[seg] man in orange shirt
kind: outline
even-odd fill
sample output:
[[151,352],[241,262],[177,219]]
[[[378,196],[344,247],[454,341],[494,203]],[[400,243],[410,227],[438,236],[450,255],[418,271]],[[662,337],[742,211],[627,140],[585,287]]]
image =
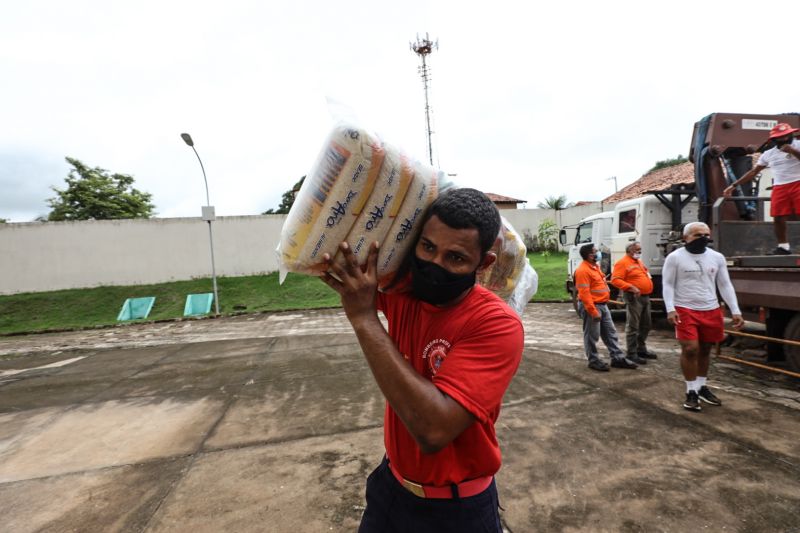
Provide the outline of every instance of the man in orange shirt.
[[578,294],[578,313],[583,320],[584,345],[589,368],[598,371],[609,371],[608,365],[600,359],[597,349],[597,341],[602,338],[611,358],[611,366],[617,368],[635,369],[638,365],[626,358],[619,345],[616,329],[607,305],[610,295],[610,291],[603,274],[598,264],[600,254],[594,245],[590,243],[581,247],[579,251],[583,261],[574,272],[574,279]]
[[646,348],[646,339],[652,326],[651,315],[650,296],[653,290],[653,284],[651,276],[647,268],[641,260],[641,243],[633,242],[626,247],[626,255],[613,265],[611,283],[623,293],[626,306],[626,339],[627,355],[629,359],[638,364],[645,364],[647,359],[656,359],[657,355]]

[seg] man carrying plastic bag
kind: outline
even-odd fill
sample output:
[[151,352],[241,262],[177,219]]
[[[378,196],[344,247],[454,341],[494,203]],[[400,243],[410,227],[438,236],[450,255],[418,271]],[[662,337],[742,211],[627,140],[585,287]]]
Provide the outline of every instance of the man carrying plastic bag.
[[[408,530],[438,532],[501,531],[494,477],[502,461],[495,430],[502,398],[520,362],[524,335],[520,317],[498,296],[475,282],[478,272],[492,265],[497,256],[490,251],[502,227],[497,209],[483,193],[473,189],[452,189],[440,195],[420,218],[421,228],[387,292],[378,292],[379,242],[371,243],[366,264],[361,266],[347,242],[339,245],[343,261],[335,261],[330,253],[323,254],[328,271],[322,275],[323,281],[340,294],[344,310],[354,330],[373,375],[386,400],[384,439],[387,456],[367,480],[367,504],[359,532],[385,531],[390,523]],[[380,309],[388,319],[388,332],[377,316]]]

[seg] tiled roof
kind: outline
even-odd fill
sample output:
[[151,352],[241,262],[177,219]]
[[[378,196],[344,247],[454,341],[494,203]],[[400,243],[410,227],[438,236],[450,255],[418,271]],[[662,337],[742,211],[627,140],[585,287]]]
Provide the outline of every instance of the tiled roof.
[[613,203],[621,201],[640,197],[649,191],[656,191],[668,189],[675,185],[682,184],[694,184],[694,165],[690,162],[685,162],[680,164],[660,169],[649,173],[615,193],[604,199],[602,203]]
[[487,192],[485,192],[486,196],[494,203],[513,203],[517,204],[526,202],[526,200],[517,199],[505,196]]

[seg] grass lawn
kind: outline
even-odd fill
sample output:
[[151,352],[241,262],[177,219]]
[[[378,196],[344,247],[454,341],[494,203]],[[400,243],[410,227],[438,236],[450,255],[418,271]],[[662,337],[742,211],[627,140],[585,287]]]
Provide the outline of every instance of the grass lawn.
[[565,284],[567,277],[567,262],[568,254],[565,252],[556,252],[544,257],[541,253],[529,253],[528,257],[539,277],[539,283],[537,292],[531,301],[554,300],[569,300],[570,296],[565,289]]
[[[172,319],[182,317],[186,294],[213,292],[210,278],[193,280],[140,286],[114,286],[0,296],[0,334],[92,327],[117,324],[116,318],[126,298],[152,296],[157,299],[147,320]],[[269,275],[226,278],[218,278],[218,289],[222,314],[330,307],[339,306],[339,297],[316,277],[289,274],[284,285],[279,285],[277,272]],[[566,253],[555,253],[546,258],[537,253],[528,255],[539,276],[539,289],[533,300],[560,300],[569,298],[563,287],[566,277]]]
[[[116,318],[126,298],[152,296],[157,299],[147,320],[171,319],[182,316],[187,294],[213,292],[211,278],[149,285],[131,286],[114,286],[0,296],[0,334],[56,329],[89,327],[116,324]],[[339,297],[316,277],[289,274],[284,285],[278,285],[278,273],[268,275],[227,278],[217,278],[221,314],[328,307],[338,306]]]

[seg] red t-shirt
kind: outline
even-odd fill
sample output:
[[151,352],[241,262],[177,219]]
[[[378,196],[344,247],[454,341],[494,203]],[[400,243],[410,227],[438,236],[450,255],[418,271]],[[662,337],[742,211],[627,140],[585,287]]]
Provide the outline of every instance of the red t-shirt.
[[468,295],[458,304],[452,307],[440,308],[418,300],[409,293],[379,294],[378,307],[387,317],[390,335],[398,349],[417,372],[431,380],[437,388],[455,400],[475,417],[476,421],[446,447],[434,454],[423,454],[401,420],[387,402],[384,423],[384,437],[387,456],[405,478],[419,483],[440,486],[494,474],[500,469],[501,457],[494,426],[499,414],[503,396],[520,363],[524,339],[523,327],[517,314],[497,296],[479,285],[475,285]]

